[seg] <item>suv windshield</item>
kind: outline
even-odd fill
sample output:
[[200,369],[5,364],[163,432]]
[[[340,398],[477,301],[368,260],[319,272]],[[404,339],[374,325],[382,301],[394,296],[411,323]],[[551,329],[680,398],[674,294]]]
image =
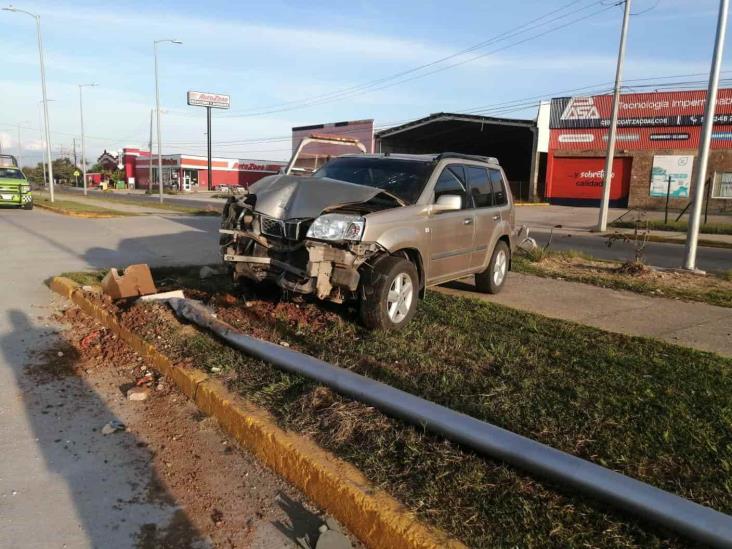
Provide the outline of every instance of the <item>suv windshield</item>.
[[433,168],[433,163],[422,161],[384,158],[339,157],[330,161],[313,174],[313,177],[329,178],[382,189],[396,196],[406,203],[411,204],[415,203],[419,197]]
[[6,168],[0,168],[0,178],[20,179],[24,179],[22,172],[18,169]]

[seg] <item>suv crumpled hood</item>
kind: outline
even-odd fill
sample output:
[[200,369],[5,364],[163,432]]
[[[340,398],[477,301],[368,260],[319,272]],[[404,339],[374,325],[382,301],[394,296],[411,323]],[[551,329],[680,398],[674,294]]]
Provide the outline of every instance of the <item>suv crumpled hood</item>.
[[380,194],[392,195],[380,189],[341,181],[332,179],[286,175],[274,175],[260,179],[249,188],[249,193],[257,196],[254,210],[267,216],[279,219],[290,219],[313,218],[319,216],[325,209],[347,204],[353,204],[365,202]]

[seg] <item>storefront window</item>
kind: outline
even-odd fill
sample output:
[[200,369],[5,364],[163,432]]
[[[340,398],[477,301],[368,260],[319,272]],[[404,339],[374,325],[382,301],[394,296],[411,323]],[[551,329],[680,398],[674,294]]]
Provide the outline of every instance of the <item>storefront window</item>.
[[712,198],[732,199],[732,172],[719,172],[715,174],[712,192]]

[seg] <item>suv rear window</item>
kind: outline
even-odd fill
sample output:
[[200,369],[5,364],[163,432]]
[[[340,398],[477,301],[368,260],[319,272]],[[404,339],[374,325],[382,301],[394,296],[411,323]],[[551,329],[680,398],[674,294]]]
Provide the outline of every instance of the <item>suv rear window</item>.
[[415,203],[423,191],[425,184],[433,169],[433,163],[423,161],[383,158],[339,157],[330,161],[314,173],[313,177],[329,178],[381,189],[395,195],[406,203],[411,204]]
[[499,206],[507,204],[507,198],[503,178],[500,171],[495,169],[489,169],[493,193],[493,205]]
[[465,165],[468,177],[469,191],[473,199],[474,207],[479,208],[492,206],[492,189],[487,169],[481,167]]

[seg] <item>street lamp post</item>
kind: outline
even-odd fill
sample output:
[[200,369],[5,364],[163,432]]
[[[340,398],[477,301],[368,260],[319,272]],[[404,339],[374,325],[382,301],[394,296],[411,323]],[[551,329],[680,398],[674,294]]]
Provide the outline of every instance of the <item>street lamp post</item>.
[[82,91],[84,87],[94,87],[98,85],[95,83],[91,83],[89,84],[79,84],[80,119],[81,127],[81,157],[83,181],[83,194],[87,196],[87,170],[85,154],[85,134],[84,127],[83,104],[83,96]]
[[723,55],[729,7],[729,0],[720,0],[719,5],[715,43],[710,72],[701,137],[699,147],[697,171],[695,184],[692,188],[692,207],[689,217],[684,263],[684,269],[696,272],[696,261],[701,211],[703,206],[705,182],[710,146],[712,135],[722,59]]
[[48,171],[50,198],[51,202],[54,202],[54,195],[53,172],[51,158],[51,148],[48,109],[48,103],[46,87],[44,58],[40,20],[40,16],[25,10],[19,9],[11,5],[1,9],[8,11],[25,14],[34,18],[36,23],[37,37],[39,53],[42,91],[46,142],[46,153],[49,160]]
[[[43,180],[44,184],[47,183],[46,172],[46,165],[47,159],[45,147],[44,130],[45,125],[44,122],[42,106],[43,106],[43,101],[39,101],[38,104],[40,136],[41,137],[42,157],[42,161],[41,161],[43,172]],[[56,101],[53,99],[48,99],[49,102]]]
[[603,176],[603,184],[601,202],[599,216],[598,220],[597,231],[602,232],[607,231],[607,221],[610,197],[616,138],[617,123],[620,100],[621,84],[627,34],[630,15],[631,0],[624,0],[624,12],[616,70],[610,127],[608,131],[608,140],[604,171]]
[[163,39],[154,41],[154,56],[155,78],[156,106],[157,141],[158,171],[159,195],[160,202],[163,203],[163,189],[162,166],[162,145],[160,115],[159,84],[158,79],[158,66],[157,47],[159,43],[163,43],[182,44],[182,41],[175,39]]

